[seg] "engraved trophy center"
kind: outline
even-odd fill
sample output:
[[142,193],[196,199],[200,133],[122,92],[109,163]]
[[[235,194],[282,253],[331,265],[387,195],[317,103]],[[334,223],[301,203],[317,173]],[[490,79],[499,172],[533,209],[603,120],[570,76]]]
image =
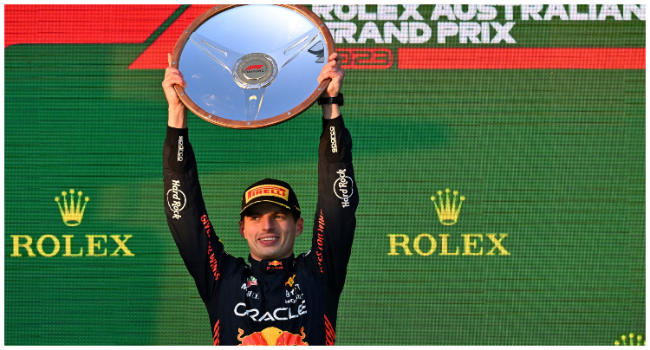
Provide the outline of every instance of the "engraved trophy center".
[[277,74],[277,66],[273,58],[268,55],[260,53],[251,53],[240,58],[236,63],[233,72],[233,77],[236,83],[241,87],[245,89],[258,89],[270,85]]
[[246,79],[253,80],[257,80],[265,76],[267,71],[268,65],[264,62],[260,60],[252,60],[244,64],[249,67],[243,69],[243,74]]

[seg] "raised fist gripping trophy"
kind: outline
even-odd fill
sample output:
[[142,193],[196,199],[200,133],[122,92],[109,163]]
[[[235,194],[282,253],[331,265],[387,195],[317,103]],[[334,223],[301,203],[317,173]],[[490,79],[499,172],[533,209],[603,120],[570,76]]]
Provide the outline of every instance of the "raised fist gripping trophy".
[[320,18],[304,6],[296,5],[216,5],[193,21],[180,37],[173,51],[170,65],[181,72],[186,82],[186,86],[174,85],[175,89],[182,103],[197,116],[213,124],[231,128],[250,129],[266,127],[281,123],[300,114],[313,104],[327,87],[329,79],[319,82],[318,77],[330,54],[335,51],[331,34]]

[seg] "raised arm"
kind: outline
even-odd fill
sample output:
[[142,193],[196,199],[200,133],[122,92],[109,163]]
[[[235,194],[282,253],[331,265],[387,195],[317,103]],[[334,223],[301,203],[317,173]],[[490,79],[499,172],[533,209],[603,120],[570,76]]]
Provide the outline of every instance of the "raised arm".
[[187,129],[187,110],[186,108],[179,98],[174,88],[174,85],[180,85],[184,87],[187,85],[181,73],[178,69],[172,67],[172,58],[171,53],[168,53],[168,62],[169,66],[166,68],[165,75],[162,85],[168,104],[168,126],[179,129]]
[[[344,72],[340,65],[340,56],[336,53],[332,53],[328,59],[328,63],[323,68],[318,78],[317,79],[319,83],[327,79],[331,79],[326,90],[322,93],[321,97],[335,97],[339,95],[345,73]],[[321,105],[323,113],[323,118],[327,120],[336,118],[340,116],[340,107],[336,104],[324,104],[326,105]]]
[[[355,212],[359,201],[359,197],[352,162],[352,140],[340,114],[339,106],[335,104],[323,105],[323,132],[320,139],[318,169],[318,199],[315,218],[312,248],[313,258],[318,266],[317,268],[329,289],[337,295],[341,293],[345,280],[356,224]],[[337,54],[332,54],[328,63],[323,69],[319,79],[332,79],[327,89],[322,96],[334,97],[339,94],[344,73],[339,64]]]
[[[188,131],[186,122],[187,110],[178,98],[173,86],[176,84],[184,86],[185,82],[177,69],[168,66],[162,85],[169,105],[168,127],[163,152],[164,193],[165,201],[165,209],[168,225],[183,260],[188,270],[194,279],[203,301],[207,302],[214,293],[223,279],[223,275],[227,270],[229,263],[235,259],[224,253],[223,245],[215,233],[206,211],[199,182],[196,162],[193,150],[188,138]],[[171,64],[171,54],[168,58]]]

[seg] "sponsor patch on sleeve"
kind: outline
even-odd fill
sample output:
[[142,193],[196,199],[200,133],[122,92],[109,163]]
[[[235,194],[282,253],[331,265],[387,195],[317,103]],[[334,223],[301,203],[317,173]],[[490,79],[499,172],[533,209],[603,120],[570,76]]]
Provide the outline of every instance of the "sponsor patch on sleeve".
[[184,147],[183,136],[179,136],[178,143],[177,161],[183,161],[184,149]]
[[332,153],[337,153],[338,147],[337,149],[336,136],[335,128],[334,126],[330,126],[329,131],[330,129],[330,137],[331,149]]
[[166,195],[167,203],[173,214],[172,219],[180,219],[181,217],[180,212],[186,207],[187,199],[184,193],[181,189],[181,184],[179,180],[172,180],[172,188],[167,191]]
[[333,188],[335,196],[341,200],[341,204],[344,209],[350,206],[350,198],[354,193],[354,189],[353,187],[354,183],[351,177],[346,175],[346,169],[341,169],[336,172],[340,176],[335,180]]

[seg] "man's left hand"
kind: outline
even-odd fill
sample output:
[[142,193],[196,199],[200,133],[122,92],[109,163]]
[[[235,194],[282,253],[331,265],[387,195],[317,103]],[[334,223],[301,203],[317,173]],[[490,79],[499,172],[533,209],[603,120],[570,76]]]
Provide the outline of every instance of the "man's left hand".
[[336,97],[339,93],[341,89],[342,82],[345,74],[343,69],[341,67],[340,62],[341,58],[337,53],[333,53],[328,57],[328,62],[322,69],[320,74],[318,78],[319,83],[327,79],[331,79],[330,83],[320,97]]

